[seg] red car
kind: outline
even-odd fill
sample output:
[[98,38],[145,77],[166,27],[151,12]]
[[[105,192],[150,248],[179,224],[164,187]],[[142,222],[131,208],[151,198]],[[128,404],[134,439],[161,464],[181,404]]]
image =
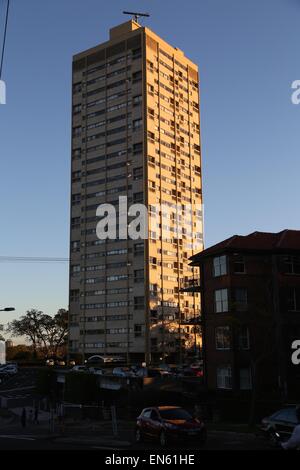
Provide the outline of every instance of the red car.
[[167,446],[170,442],[181,441],[187,441],[200,446],[205,444],[207,435],[204,423],[199,418],[193,418],[191,414],[182,408],[174,406],[161,406],[157,407],[153,407],[145,408],[137,419],[135,434],[137,444],[145,439],[151,439],[159,441],[160,445],[163,447]]

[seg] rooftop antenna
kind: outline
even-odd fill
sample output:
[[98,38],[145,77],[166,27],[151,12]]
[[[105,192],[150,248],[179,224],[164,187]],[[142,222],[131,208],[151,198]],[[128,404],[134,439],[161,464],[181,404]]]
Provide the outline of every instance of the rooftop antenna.
[[149,17],[151,16],[147,13],[133,12],[126,11],[123,11],[123,14],[130,15],[133,17],[134,21],[138,23],[138,19],[141,17]]

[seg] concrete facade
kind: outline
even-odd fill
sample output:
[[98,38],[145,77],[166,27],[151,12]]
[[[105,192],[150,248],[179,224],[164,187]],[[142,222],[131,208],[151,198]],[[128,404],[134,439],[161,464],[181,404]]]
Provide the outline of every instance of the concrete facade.
[[[200,338],[198,326],[189,325],[189,320],[199,317],[201,303],[197,294],[180,292],[182,278],[198,277],[198,269],[189,266],[189,257],[203,248],[201,158],[198,68],[179,49],[172,47],[150,30],[133,21],[129,21],[110,30],[109,41],[73,57],[72,145],[70,260],[70,335],[69,350],[71,354],[78,353],[85,357],[94,354],[122,355],[130,360],[175,358],[187,352],[195,353],[199,350]],[[150,214],[158,216],[155,226],[149,224],[148,239],[131,239],[99,240],[96,233],[97,222],[96,211],[99,204],[112,203],[118,211],[119,196],[127,196],[129,205],[139,203],[145,204]],[[177,205],[191,205],[191,213],[184,225],[183,234],[176,233],[176,218],[172,206]],[[162,203],[170,208],[166,220],[158,207]],[[197,249],[191,242],[191,235],[197,238]],[[170,235],[164,236],[164,229],[168,229]]]

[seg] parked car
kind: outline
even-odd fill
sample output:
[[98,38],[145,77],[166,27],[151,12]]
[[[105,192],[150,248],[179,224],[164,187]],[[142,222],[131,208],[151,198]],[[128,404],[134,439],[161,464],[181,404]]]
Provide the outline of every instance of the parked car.
[[131,364],[130,368],[135,374],[142,368],[141,364]]
[[46,362],[46,366],[52,367],[55,366],[55,359],[51,358],[49,359],[47,359]]
[[194,417],[188,412],[181,407],[171,406],[161,406],[157,407],[151,407],[144,409],[137,419],[135,434],[136,441],[140,442],[144,439],[153,439],[158,441],[163,448],[171,442],[178,442],[182,443],[183,441],[194,442],[200,446],[205,444],[207,436],[205,424],[199,419]]
[[123,377],[135,377],[136,375],[134,372],[134,371],[127,367],[117,367],[113,369],[112,374],[116,376]]
[[158,368],[160,369],[162,375],[164,375],[177,376],[179,372],[179,368],[177,365],[173,364],[159,364]]
[[161,370],[158,368],[151,368],[143,367],[138,370],[137,369],[136,376],[139,377],[161,377],[162,375]]
[[57,366],[64,367],[66,364],[64,360],[57,360],[56,363]]
[[74,372],[88,372],[88,368],[84,365],[74,365],[76,366],[72,367],[71,371]]
[[193,369],[193,368],[200,369],[198,368],[203,368],[203,360],[198,360],[200,361],[196,361],[190,364],[189,367]]
[[98,367],[90,367],[89,370],[89,372],[97,375],[104,375],[105,371],[104,373],[104,370]]
[[46,361],[46,365],[50,367],[54,366],[55,364],[55,363],[54,359],[47,359]]
[[275,434],[276,432],[279,436],[280,441],[285,441],[289,439],[294,429],[298,422],[296,415],[296,411],[297,405],[289,405],[285,407],[274,413],[270,416],[264,418],[261,422],[260,429],[264,436],[273,441],[276,440]]
[[192,367],[188,366],[190,367],[185,367],[180,370],[178,374],[183,377],[203,377],[203,369],[201,368]]
[[15,364],[7,364],[0,367],[0,374],[3,375],[14,375],[18,373],[18,366]]

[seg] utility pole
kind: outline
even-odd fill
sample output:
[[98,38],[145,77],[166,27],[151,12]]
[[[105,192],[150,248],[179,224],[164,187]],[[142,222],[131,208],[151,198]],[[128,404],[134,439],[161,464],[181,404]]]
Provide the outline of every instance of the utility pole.
[[0,64],[0,81],[2,77],[3,66],[5,50],[6,42],[7,30],[9,13],[10,1],[11,0],[7,0],[7,5],[6,10],[5,21],[4,34],[2,44],[2,48]]

